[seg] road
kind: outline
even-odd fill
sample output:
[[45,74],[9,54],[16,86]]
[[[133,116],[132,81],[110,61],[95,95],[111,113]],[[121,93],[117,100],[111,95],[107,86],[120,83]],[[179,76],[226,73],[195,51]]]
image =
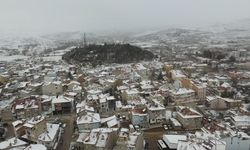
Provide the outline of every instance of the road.
[[147,143],[148,143],[148,150],[156,150],[158,149],[157,144],[157,140],[162,139],[164,133],[165,135],[166,133],[166,131],[161,127],[157,128],[156,128],[144,131],[144,138]]

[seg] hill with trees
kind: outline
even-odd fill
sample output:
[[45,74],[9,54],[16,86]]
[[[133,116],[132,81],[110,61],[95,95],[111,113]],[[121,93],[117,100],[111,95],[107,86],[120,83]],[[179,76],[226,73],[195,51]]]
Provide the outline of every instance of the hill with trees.
[[128,44],[105,44],[101,45],[91,44],[93,45],[88,45],[84,47],[80,48],[76,48],[64,54],[62,58],[69,63],[71,63],[92,64],[94,66],[98,65],[116,63],[120,64],[131,63],[142,61],[147,61],[152,60],[155,56],[153,53],[146,50],[144,50],[139,47]]

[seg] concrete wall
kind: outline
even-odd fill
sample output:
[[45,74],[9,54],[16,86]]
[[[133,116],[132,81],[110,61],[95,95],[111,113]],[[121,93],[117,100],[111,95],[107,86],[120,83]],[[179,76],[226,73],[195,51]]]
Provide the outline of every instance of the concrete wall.
[[202,123],[202,117],[198,118],[184,118],[180,115],[177,113],[176,118],[182,125],[184,128],[189,129],[200,129],[202,126],[201,121]]

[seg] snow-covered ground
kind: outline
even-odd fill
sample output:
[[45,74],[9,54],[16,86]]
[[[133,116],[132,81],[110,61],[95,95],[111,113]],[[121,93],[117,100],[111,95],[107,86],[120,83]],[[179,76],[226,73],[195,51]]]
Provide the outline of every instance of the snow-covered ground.
[[28,56],[20,55],[14,55],[10,56],[0,55],[0,61],[5,61],[9,62],[14,61],[18,59],[24,60],[30,58]]
[[58,61],[62,59],[62,56],[49,56],[45,57],[40,57],[45,61]]

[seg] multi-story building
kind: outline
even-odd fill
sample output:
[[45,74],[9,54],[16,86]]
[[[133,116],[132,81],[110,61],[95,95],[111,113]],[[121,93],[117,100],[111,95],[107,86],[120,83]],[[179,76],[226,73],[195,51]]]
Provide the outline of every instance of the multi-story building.
[[93,129],[98,128],[100,127],[101,123],[100,115],[97,113],[92,113],[88,112],[84,115],[80,116],[77,118],[77,122],[78,130],[81,131],[85,130],[89,130]]
[[149,116],[146,108],[136,108],[138,109],[133,109],[131,113],[131,121],[133,125],[138,125],[142,128],[145,128],[149,126]]
[[45,145],[48,149],[54,149],[52,148],[56,147],[56,142],[60,141],[59,140],[60,134],[59,136],[60,132],[60,129],[59,124],[55,124],[47,123],[46,131],[39,135],[38,139],[38,143]]
[[24,127],[26,127],[25,131],[26,133],[27,139],[34,142],[38,142],[37,141],[39,137],[39,135],[40,135],[46,131],[46,124],[45,117],[41,116],[36,116],[38,117],[34,117],[28,121],[28,122],[24,124]]
[[181,88],[175,90],[174,89],[169,91],[171,99],[177,104],[187,103],[191,101],[195,101],[195,91],[191,89]]
[[91,131],[85,132],[80,133],[79,137],[77,140],[77,146],[79,149],[96,150],[110,150],[114,147],[117,140],[118,130],[117,128],[98,128],[96,129],[92,129]]
[[116,143],[116,145],[113,150],[140,150],[144,149],[144,141],[143,134],[140,132],[131,132],[127,129],[125,128],[121,128],[120,133],[119,131],[118,139]]
[[202,120],[203,116],[200,113],[193,109],[188,107],[180,107],[180,109],[176,114],[176,119],[181,123],[183,128],[190,129],[200,129],[202,126]]

